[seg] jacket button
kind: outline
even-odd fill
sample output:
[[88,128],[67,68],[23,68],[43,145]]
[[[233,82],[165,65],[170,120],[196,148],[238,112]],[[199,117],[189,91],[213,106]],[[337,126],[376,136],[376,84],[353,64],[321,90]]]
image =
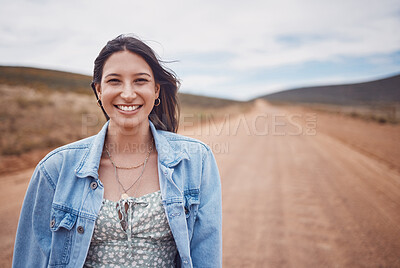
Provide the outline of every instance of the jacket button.
[[90,187],[93,191],[94,190],[96,189],[98,185],[97,182],[91,182]]
[[84,228],[82,226],[78,226],[77,228],[77,232],[80,234],[83,234],[84,232]]
[[52,219],[50,222],[50,228],[53,228],[55,225],[55,219]]

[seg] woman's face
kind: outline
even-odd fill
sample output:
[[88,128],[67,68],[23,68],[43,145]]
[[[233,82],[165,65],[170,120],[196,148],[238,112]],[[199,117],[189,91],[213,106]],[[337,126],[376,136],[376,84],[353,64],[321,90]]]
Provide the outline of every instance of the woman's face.
[[158,98],[160,86],[155,81],[153,73],[150,67],[144,59],[138,55],[128,51],[121,51],[113,54],[108,58],[103,67],[103,72],[100,84],[96,84],[96,89],[102,102],[104,108],[110,119],[110,125],[115,126],[123,130],[130,130],[141,126],[148,127],[148,116],[153,108],[156,98]]

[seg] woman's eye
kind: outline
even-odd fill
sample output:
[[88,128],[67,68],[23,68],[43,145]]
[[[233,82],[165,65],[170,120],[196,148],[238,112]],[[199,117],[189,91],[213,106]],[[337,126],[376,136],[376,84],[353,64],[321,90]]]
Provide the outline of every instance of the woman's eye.
[[135,80],[135,83],[139,83],[140,84],[148,82],[148,80],[144,78],[139,78]]
[[107,81],[107,83],[116,84],[114,83],[118,83],[121,82],[117,79],[111,79]]

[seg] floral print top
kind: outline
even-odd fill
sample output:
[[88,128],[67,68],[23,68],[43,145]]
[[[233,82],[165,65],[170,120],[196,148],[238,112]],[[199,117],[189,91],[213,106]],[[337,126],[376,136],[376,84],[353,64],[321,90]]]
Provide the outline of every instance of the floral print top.
[[175,261],[177,250],[165,213],[161,200],[161,192],[157,191],[137,198],[131,197],[127,199],[116,202],[104,199],[99,215],[96,221],[95,227],[90,246],[84,267],[108,267],[118,268],[129,267],[176,267]]

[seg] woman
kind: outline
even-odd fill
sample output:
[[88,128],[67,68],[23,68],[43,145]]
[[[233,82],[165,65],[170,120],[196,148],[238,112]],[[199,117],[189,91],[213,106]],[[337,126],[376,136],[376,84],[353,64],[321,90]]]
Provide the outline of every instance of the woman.
[[178,126],[177,97],[178,81],[172,73],[161,66],[152,49],[134,37],[121,35],[107,43],[96,59],[92,85],[99,105],[109,120],[97,135],[59,148],[48,154],[36,167],[26,194],[17,231],[12,267],[221,267],[221,198],[219,174],[214,157],[209,147],[202,142],[176,134]]

